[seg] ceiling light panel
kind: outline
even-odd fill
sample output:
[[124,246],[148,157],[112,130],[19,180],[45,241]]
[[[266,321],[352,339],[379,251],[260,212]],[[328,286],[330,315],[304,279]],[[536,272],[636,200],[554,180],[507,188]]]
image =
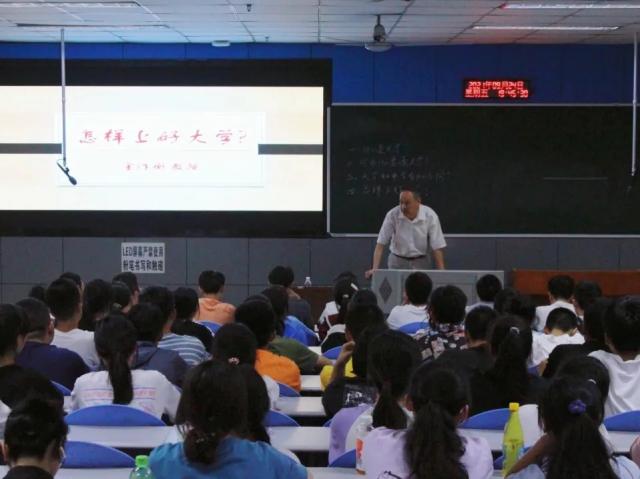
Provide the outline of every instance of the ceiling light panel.
[[513,3],[506,3],[502,5],[501,9],[519,9],[532,10],[551,9],[570,10],[593,9],[599,10],[616,9],[640,9],[640,3],[618,3],[606,2],[602,3],[588,2],[583,3],[579,2],[563,3],[549,2],[545,3],[537,2],[515,2]]
[[0,2],[0,8],[22,8],[26,9],[41,8],[54,8],[77,9],[108,9],[121,8],[140,8],[140,6],[137,2],[132,1],[128,2],[23,2]]

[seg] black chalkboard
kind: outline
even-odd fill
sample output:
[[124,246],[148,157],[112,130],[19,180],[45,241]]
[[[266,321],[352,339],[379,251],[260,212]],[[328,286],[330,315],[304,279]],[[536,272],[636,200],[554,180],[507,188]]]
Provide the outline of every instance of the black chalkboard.
[[397,204],[399,187],[405,184],[415,184],[424,195],[423,202],[434,209],[440,217],[445,234],[640,234],[640,185],[633,186],[630,175],[632,113],[630,107],[618,106],[345,106],[332,107],[330,119],[330,232],[334,234],[356,234],[377,233],[386,212]]

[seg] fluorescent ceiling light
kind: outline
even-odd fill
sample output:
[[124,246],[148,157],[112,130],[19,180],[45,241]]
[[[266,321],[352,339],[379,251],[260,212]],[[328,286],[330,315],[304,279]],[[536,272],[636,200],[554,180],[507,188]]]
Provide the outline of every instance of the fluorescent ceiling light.
[[67,2],[28,2],[24,3],[16,2],[0,2],[0,8],[39,8],[43,7],[54,8],[132,8],[141,7],[136,1],[112,2]]
[[534,30],[553,31],[611,31],[619,29],[619,26],[512,26],[494,25],[496,26],[488,25],[477,25],[472,28],[475,30],[521,30],[530,31]]
[[169,27],[163,24],[152,24],[130,25],[111,25],[103,24],[99,25],[75,24],[44,24],[22,23],[17,23],[15,27],[36,30],[58,30],[62,29],[79,30],[117,31],[124,30],[136,30],[159,29],[166,29]]
[[504,9],[569,9],[573,10],[582,9],[640,9],[640,3],[561,3],[527,3],[523,2],[521,3],[505,3],[500,7]]

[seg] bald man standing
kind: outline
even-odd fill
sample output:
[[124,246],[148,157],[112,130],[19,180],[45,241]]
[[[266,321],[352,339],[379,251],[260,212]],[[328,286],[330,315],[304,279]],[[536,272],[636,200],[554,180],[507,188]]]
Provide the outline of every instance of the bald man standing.
[[403,187],[400,193],[399,205],[390,210],[386,215],[379,234],[373,256],[372,268],[365,272],[365,277],[370,278],[375,270],[379,269],[385,246],[390,245],[390,251],[388,262],[388,269],[402,269],[421,270],[432,269],[430,252],[432,252],[436,268],[441,270],[445,269],[444,256],[443,250],[446,244],[438,216],[431,208],[421,204],[420,194],[412,188]]

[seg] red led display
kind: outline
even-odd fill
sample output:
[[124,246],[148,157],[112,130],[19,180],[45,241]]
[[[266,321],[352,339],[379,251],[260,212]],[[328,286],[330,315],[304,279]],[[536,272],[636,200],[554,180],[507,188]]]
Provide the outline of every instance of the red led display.
[[531,92],[529,80],[497,79],[482,80],[474,79],[466,79],[463,85],[463,98],[473,100],[528,100],[531,96]]

